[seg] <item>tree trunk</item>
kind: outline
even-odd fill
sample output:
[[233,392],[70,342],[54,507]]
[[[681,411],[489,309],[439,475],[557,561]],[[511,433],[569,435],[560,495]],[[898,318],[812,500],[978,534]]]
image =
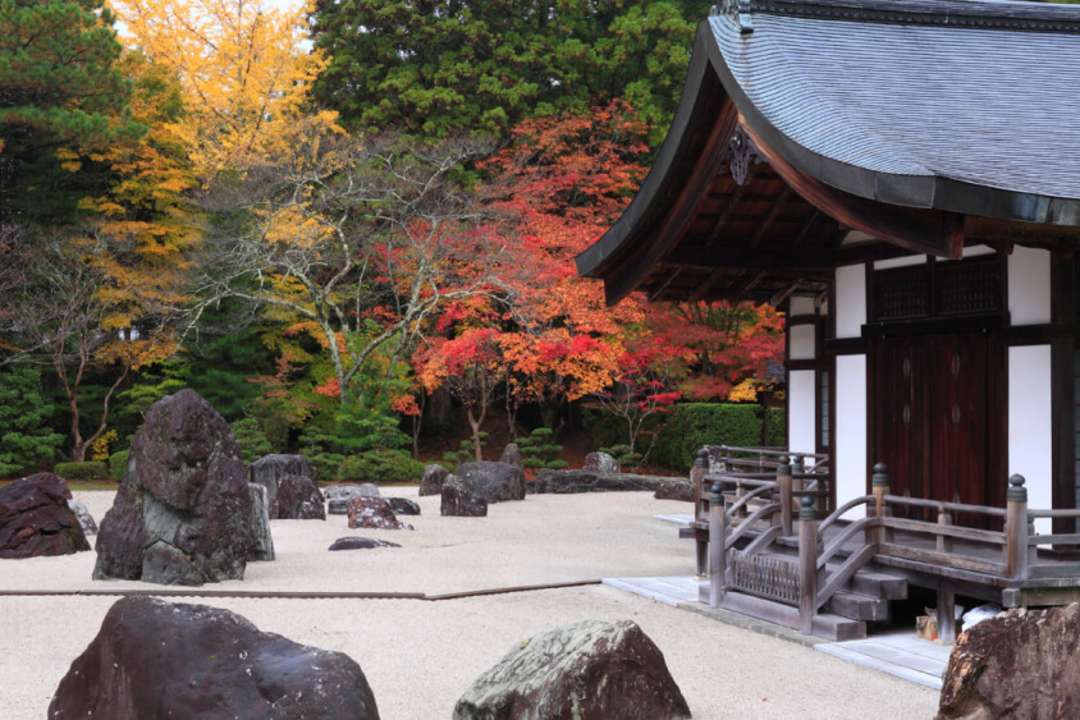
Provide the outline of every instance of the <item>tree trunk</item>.
[[473,407],[469,406],[467,414],[472,432],[472,436],[474,447],[475,460],[480,463],[483,459],[482,453],[483,449],[480,434],[480,430],[485,414],[483,410],[480,413],[479,417],[474,416]]

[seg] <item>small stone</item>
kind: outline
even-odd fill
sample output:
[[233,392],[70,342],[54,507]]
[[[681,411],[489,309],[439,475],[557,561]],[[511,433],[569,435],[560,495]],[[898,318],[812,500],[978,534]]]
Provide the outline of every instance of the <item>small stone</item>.
[[362,497],[354,497],[350,502],[348,508],[348,527],[352,529],[358,528],[381,529],[403,529],[414,530],[413,526],[402,522],[398,520],[388,500],[384,498]]
[[396,515],[412,515],[417,516],[421,514],[421,509],[418,503],[408,498],[394,497],[387,498],[387,499]]
[[419,487],[419,496],[436,495],[441,493],[443,483],[450,474],[445,468],[437,464],[429,464],[425,468]]
[[621,469],[619,462],[611,455],[605,452],[598,451],[591,452],[586,455],[582,469],[588,471],[593,471],[603,473],[619,473]]
[[374,549],[388,547],[401,547],[399,544],[387,541],[377,539],[358,536],[352,536],[337,539],[327,550],[334,551],[368,549]]

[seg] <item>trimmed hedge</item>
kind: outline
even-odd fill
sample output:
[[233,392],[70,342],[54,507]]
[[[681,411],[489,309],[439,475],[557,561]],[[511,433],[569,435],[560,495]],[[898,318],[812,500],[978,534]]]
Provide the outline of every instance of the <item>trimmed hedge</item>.
[[109,469],[106,463],[102,461],[89,461],[85,462],[73,462],[57,463],[54,467],[53,472],[68,481],[87,480],[99,480],[109,478]]
[[115,481],[120,482],[125,475],[130,453],[130,450],[121,450],[111,454],[109,458],[109,471],[110,475]]
[[[656,444],[645,462],[673,470],[688,471],[697,450],[707,444],[724,444],[740,446],[761,446],[763,409],[760,405],[747,403],[681,403],[674,406],[671,413],[654,415],[646,421],[645,433],[657,432]],[[595,448],[626,443],[624,425],[595,410],[588,410],[584,417],[585,426]],[[784,409],[772,408],[769,412],[769,436],[766,440],[766,445],[783,445],[786,436]],[[640,453],[647,449],[650,438],[644,434],[639,440]]]
[[407,451],[395,449],[378,449],[346,457],[338,468],[337,480],[344,481],[372,482],[377,484],[398,483],[418,483],[424,471],[424,464],[413,458]]

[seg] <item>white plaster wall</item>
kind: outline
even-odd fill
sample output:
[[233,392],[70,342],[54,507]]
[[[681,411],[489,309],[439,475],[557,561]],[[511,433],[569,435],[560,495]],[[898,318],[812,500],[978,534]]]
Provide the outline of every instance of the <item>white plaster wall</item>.
[[815,310],[813,298],[808,296],[793,296],[790,301],[789,315],[799,315],[814,314]]
[[814,453],[816,448],[816,433],[815,372],[811,370],[790,371],[788,382],[788,428],[789,452],[798,453]]
[[875,270],[884,270],[894,268],[925,264],[927,261],[927,254],[905,256],[876,261],[872,264]]
[[816,329],[814,325],[808,324],[793,325],[789,329],[789,344],[790,359],[795,360],[811,360],[815,358],[815,341]]
[[[1008,425],[1009,475],[1018,473],[1025,476],[1029,507],[1043,509],[1052,508],[1052,470],[1051,349],[1049,345],[1009,347],[1009,378]],[[1050,520],[1038,520],[1036,528],[1041,532],[1050,532]]]
[[835,277],[836,299],[836,338],[860,337],[862,325],[866,323],[866,279],[865,264],[837,267]]
[[1025,325],[1047,323],[1051,321],[1051,256],[1049,251],[1035,248],[1016,246],[1013,252],[1008,258],[1008,301],[1012,325]]
[[[865,354],[837,355],[836,360],[835,382],[836,392],[836,424],[833,444],[837,507],[853,498],[867,494],[867,361]],[[844,516],[851,518],[863,517],[865,509],[857,508]]]

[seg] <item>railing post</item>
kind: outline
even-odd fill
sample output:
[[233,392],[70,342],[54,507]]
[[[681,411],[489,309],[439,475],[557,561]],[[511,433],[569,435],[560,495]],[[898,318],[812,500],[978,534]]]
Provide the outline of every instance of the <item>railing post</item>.
[[[708,509],[704,479],[708,469],[708,451],[702,447],[697,453],[690,472],[690,478],[693,496],[695,501],[694,516],[695,521],[702,521],[707,519],[707,509]],[[699,533],[695,538],[696,566],[698,577],[704,577],[707,571],[707,551],[708,543]]]
[[791,466],[782,462],[777,468],[776,479],[779,490],[780,514],[782,533],[785,537],[792,535],[793,527],[793,476]]
[[799,605],[801,632],[808,635],[813,633],[813,619],[816,612],[818,542],[818,527],[815,507],[810,496],[801,497],[799,517],[799,561],[800,583],[800,601]]
[[728,460],[728,446],[724,445],[720,445],[720,457],[717,470],[722,473],[729,471],[727,460]]
[[[940,505],[938,509],[937,522],[939,527],[951,526],[952,522],[951,514],[945,509],[944,505]],[[936,540],[936,550],[939,552],[950,552],[952,548],[952,542],[950,537],[938,534]]]
[[709,579],[707,602],[710,607],[718,607],[722,601],[726,590],[726,557],[727,521],[722,495],[722,485],[717,481],[710,490],[710,508],[708,553]]
[[[871,482],[874,505],[873,510],[874,516],[883,521],[886,516],[885,496],[890,493],[890,481],[887,466],[881,462],[874,464]],[[880,543],[891,542],[893,534],[886,528],[882,527],[878,529],[876,542]],[[867,543],[874,542],[873,538],[867,536]]]
[[1029,522],[1027,510],[1027,493],[1024,476],[1015,474],[1009,478],[1005,527],[1006,539],[1005,556],[1006,572],[1009,577],[1015,579],[1023,579],[1027,577]]

